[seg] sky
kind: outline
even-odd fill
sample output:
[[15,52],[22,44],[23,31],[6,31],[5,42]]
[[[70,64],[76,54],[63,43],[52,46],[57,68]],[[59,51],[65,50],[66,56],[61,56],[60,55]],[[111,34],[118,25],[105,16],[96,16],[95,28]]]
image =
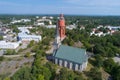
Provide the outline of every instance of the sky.
[[120,15],[120,0],[0,0],[0,14],[58,14],[62,13],[64,14],[68,14],[73,15],[71,14],[78,15]]

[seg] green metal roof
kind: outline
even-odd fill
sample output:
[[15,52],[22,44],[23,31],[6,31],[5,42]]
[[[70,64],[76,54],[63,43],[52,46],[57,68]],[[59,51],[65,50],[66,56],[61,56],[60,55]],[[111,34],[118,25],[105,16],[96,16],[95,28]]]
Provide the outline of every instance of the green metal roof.
[[53,56],[59,58],[63,59],[74,62],[81,64],[87,60],[87,55],[85,54],[86,52],[86,50],[84,49],[72,47],[64,45],[61,45],[57,51],[57,52],[53,54]]

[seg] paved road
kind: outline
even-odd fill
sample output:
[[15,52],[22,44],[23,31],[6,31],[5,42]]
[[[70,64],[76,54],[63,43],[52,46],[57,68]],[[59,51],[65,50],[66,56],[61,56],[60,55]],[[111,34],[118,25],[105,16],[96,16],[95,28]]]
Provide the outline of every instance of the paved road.
[[0,50],[0,55],[1,57],[4,53],[4,51],[2,50]]
[[[3,55],[3,57],[10,58],[18,57],[23,56],[25,56],[25,53],[24,55],[22,54],[20,55]],[[31,53],[30,55],[32,56],[36,54],[37,53]]]

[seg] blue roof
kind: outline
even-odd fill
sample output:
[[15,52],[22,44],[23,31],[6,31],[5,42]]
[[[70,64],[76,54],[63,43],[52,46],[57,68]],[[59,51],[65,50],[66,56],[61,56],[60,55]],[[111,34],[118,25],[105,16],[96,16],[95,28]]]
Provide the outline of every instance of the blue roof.
[[64,45],[61,45],[57,51],[55,51],[57,52],[53,54],[54,57],[66,60],[70,61],[81,64],[84,62],[86,62],[88,58],[86,54],[86,50],[84,49],[72,47]]

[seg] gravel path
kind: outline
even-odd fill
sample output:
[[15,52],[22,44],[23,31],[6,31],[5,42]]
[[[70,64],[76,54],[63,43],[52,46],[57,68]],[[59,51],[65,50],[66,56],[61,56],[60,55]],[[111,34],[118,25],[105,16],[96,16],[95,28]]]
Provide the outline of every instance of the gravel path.
[[32,62],[33,64],[34,58],[32,57],[30,58],[20,58],[22,59],[19,58],[15,60],[5,61],[1,62],[0,65],[0,75],[2,75],[10,73],[9,77],[10,76],[11,76],[18,70],[23,66],[26,65],[31,66]]

